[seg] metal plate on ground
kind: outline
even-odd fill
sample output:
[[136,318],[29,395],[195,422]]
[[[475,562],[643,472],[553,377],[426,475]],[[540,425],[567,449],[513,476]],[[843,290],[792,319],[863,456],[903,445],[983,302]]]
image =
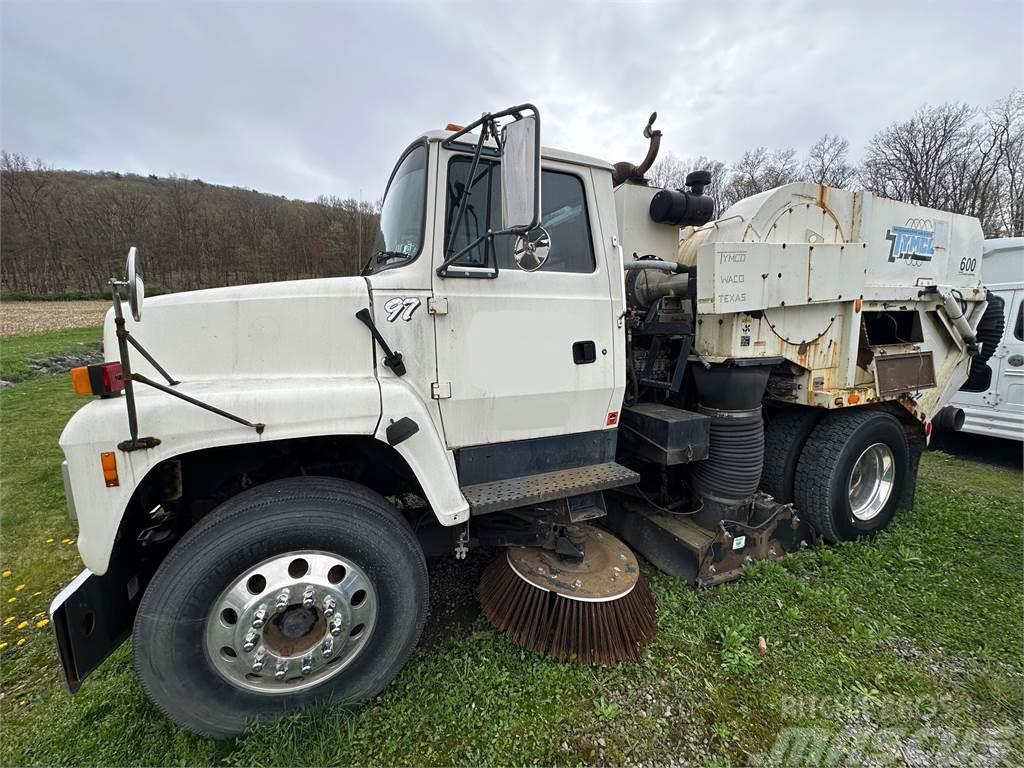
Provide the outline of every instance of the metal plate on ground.
[[610,533],[590,526],[578,526],[581,537],[573,541],[584,548],[585,555],[582,561],[574,562],[560,558],[555,552],[537,547],[507,549],[508,563],[519,577],[537,588],[558,594],[569,599],[590,602],[601,602],[618,599],[628,594],[634,587],[639,576],[638,563],[630,548]]
[[555,471],[466,486],[461,489],[471,507],[472,513],[476,515],[537,504],[561,498],[635,484],[640,478],[636,472],[614,462],[608,462],[589,466]]

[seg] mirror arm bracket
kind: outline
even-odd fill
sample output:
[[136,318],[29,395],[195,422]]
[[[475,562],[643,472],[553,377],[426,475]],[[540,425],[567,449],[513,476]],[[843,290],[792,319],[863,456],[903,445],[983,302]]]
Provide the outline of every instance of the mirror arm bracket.
[[[134,390],[134,383],[145,384],[198,407],[254,429],[258,435],[262,435],[265,428],[264,423],[252,423],[240,417],[191,397],[171,388],[180,382],[173,379],[148,351],[133,337],[127,328],[118,288],[128,285],[127,281],[112,279],[109,281],[114,311],[115,333],[118,344],[129,427],[130,439],[117,444],[119,449],[126,452],[153,448],[161,444],[160,438],[152,437],[139,437],[137,409]],[[131,371],[129,344],[137,350],[167,381],[170,386],[154,381],[143,375]]]

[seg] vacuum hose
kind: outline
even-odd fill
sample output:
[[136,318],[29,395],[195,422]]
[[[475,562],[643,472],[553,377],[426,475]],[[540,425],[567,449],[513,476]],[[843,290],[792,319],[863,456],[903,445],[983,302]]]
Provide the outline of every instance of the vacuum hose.
[[715,528],[722,519],[747,522],[753,498],[757,491],[764,463],[765,441],[761,403],[771,370],[770,366],[756,364],[736,365],[714,364],[709,369],[693,368],[699,402],[698,411],[710,418],[709,458],[695,466],[692,481],[693,492],[699,505],[696,521],[704,527]]

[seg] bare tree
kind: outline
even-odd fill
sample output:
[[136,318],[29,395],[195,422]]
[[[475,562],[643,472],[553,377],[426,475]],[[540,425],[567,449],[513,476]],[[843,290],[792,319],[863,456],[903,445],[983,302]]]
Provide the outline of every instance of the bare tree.
[[987,122],[998,148],[997,166],[994,181],[996,204],[990,225],[986,228],[989,234],[1005,237],[1015,237],[1024,236],[1024,90],[1015,89],[1004,99],[997,102],[986,113]]
[[938,106],[923,106],[908,120],[895,122],[875,135],[869,143],[866,151],[861,181],[867,190],[886,197],[925,206],[959,212],[962,207],[963,170],[974,154],[978,140],[977,110],[965,104],[950,103]]
[[745,152],[738,162],[729,167],[729,179],[723,191],[724,205],[729,206],[742,199],[788,183],[801,180],[802,173],[796,159],[796,152],[792,149],[770,150],[762,146]]
[[815,183],[838,188],[847,188],[855,181],[857,173],[855,167],[848,162],[849,142],[844,138],[826,133],[810,148],[807,159],[804,164],[804,175],[807,180]]

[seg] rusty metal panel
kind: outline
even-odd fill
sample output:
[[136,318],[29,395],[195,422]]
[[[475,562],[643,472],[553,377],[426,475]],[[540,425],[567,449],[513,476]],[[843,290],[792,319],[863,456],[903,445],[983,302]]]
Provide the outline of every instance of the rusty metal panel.
[[934,388],[936,384],[933,357],[933,353],[929,351],[906,354],[875,356],[876,388],[879,394],[883,396]]

